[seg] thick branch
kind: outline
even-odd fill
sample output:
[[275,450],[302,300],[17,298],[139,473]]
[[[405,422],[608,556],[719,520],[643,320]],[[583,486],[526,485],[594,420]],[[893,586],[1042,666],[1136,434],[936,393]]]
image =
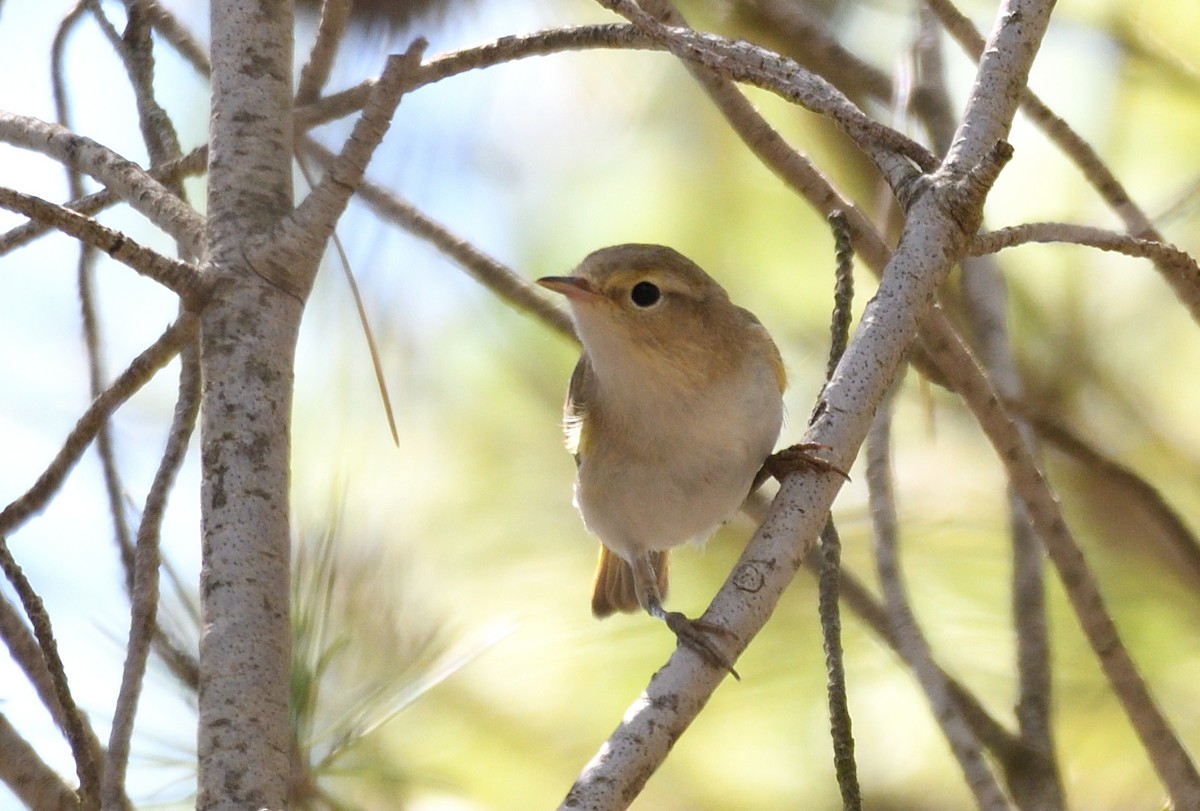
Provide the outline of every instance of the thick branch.
[[[294,294],[263,278],[246,254],[293,212],[294,121],[292,116],[293,22],[290,2],[245,3],[240,0],[213,0],[210,6],[212,65],[207,235],[210,248],[206,269],[221,287],[202,313],[201,506],[202,538],[198,810],[207,811],[285,808],[291,759],[288,712],[291,629],[289,616],[291,420],[295,347],[303,306]],[[307,278],[314,274],[320,255],[294,256],[296,277]]]

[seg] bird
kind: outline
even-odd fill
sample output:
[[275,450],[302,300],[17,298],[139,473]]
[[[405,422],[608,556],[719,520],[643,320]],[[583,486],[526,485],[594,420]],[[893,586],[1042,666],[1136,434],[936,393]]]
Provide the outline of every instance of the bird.
[[670,247],[651,244],[621,244],[592,251],[569,275],[540,277],[536,283],[565,297],[583,351],[572,373],[563,412],[564,442],[577,463],[574,499],[586,527],[601,542],[590,607],[597,618],[640,609],[665,622],[680,641],[713,665],[737,674],[726,654],[713,642],[725,629],[663,608],[669,584],[668,552],[690,541],[703,541],[738,510],[752,491],[769,475],[796,467],[834,468],[810,452],[821,445],[795,445],[783,456],[771,457],[783,423],[787,374],[777,346],[755,314],[733,303],[725,289],[694,262]]

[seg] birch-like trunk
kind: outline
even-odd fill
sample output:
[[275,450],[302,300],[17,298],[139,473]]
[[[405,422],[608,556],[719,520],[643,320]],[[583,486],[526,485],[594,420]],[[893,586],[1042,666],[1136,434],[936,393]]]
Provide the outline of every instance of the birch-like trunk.
[[284,0],[214,0],[211,7],[212,67],[211,144],[208,187],[209,253],[205,272],[221,282],[202,319],[202,529],[203,537],[201,675],[199,698],[199,809],[275,809],[285,807],[289,769],[289,467],[294,348],[303,307],[301,298],[266,280],[246,257],[292,209],[292,9]]

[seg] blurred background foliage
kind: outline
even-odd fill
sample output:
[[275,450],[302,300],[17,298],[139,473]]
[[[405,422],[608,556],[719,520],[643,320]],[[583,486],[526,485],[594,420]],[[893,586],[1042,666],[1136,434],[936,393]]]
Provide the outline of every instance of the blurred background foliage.
[[[595,550],[570,502],[574,466],[560,445],[559,406],[577,351],[565,339],[497,302],[427,246],[354,206],[340,228],[379,343],[401,436],[393,447],[348,288],[332,262],[321,274],[304,323],[295,402],[294,512],[305,563],[297,578],[297,732],[311,807],[443,810],[552,808],[674,645],[660,624],[638,615],[595,622],[587,599]],[[748,153],[681,67],[664,54],[600,51],[542,57],[446,81],[407,98],[370,175],[529,278],[567,271],[592,248],[628,240],[669,243],[698,261],[765,322],[782,348],[792,381],[782,445],[799,439],[824,370],[832,285],[832,240],[823,221]],[[1200,333],[1147,263],[1067,246],[1024,246],[999,257],[1011,294],[1010,323],[1032,406],[1154,483],[1193,532],[1200,530]],[[1200,252],[1200,66],[1195,55],[1200,9],[1192,0],[1061,0],[1031,81],[1034,89],[1096,147],[1173,243]],[[910,374],[898,399],[894,433],[903,563],[918,615],[940,661],[1006,722],[1014,699],[1004,478],[986,442],[954,397]],[[814,582],[804,573],[738,664],[744,681],[724,684],[634,806],[659,810],[836,808]],[[1200,580],[1154,512],[1091,466],[1049,446],[1045,463],[1135,657],[1187,746],[1200,755]],[[867,628],[847,614],[844,645],[865,803],[873,809],[966,808],[970,798],[912,676]],[[1049,575],[1059,759],[1072,808],[1159,809],[1163,794]],[[612,19],[585,0],[472,1],[378,5],[344,44],[331,90],[375,74],[384,54],[425,33],[436,52],[538,27]],[[1022,120],[1011,135],[1016,152],[987,205],[989,227],[1048,219],[1120,227],[1069,162]],[[826,0],[796,5],[878,70],[893,75],[917,32],[913,2]],[[882,218],[884,194],[848,141],[816,117],[751,90],[765,115],[853,199]],[[702,548],[676,555],[670,607],[695,615],[721,584],[754,526],[739,516]],[[693,2],[681,4],[694,25],[805,56],[756,1]],[[847,568],[875,583],[863,475],[857,465],[835,506]],[[160,779],[163,752],[190,745],[188,710],[174,707],[169,732],[145,732],[134,741],[154,801],[172,805],[189,787]],[[182,484],[167,553],[186,575],[196,571],[195,505]],[[189,145],[203,137],[205,87],[183,78],[170,104]],[[117,447],[137,445],[147,416],[163,413],[167,387],[141,396],[118,422]],[[974,65],[947,41],[947,79],[960,109]],[[845,89],[884,121],[893,117],[869,86]],[[112,369],[136,342],[110,325]],[[986,32],[994,4],[974,1],[963,8]],[[857,275],[859,312],[874,288],[865,270]],[[109,319],[128,320],[128,299],[110,298]],[[314,23],[302,14],[297,54],[304,55]],[[349,126],[341,121],[317,133],[337,145]],[[174,688],[159,678],[143,716]],[[90,714],[103,727],[109,699],[94,699]],[[20,3],[8,3],[0,27],[9,26]],[[68,287],[59,329],[70,330]],[[178,11],[202,31],[203,13]],[[102,627],[124,629],[117,609]]]

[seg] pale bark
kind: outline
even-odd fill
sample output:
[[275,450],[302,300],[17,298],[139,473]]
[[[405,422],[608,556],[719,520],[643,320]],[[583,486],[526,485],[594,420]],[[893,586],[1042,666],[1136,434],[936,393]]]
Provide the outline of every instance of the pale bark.
[[[202,410],[201,430],[203,567],[201,578],[202,624],[199,703],[199,809],[277,809],[285,806],[290,762],[288,717],[290,650],[289,589],[290,540],[289,511],[290,430],[294,351],[303,304],[299,298],[267,281],[247,260],[247,245],[267,233],[292,211],[292,17],[289,3],[214,0],[211,15],[213,76],[208,215],[209,253],[204,271],[217,288],[201,318]],[[310,256],[308,267],[296,266],[298,275],[311,277],[318,257]]]
[[[907,351],[950,268],[965,253],[979,223],[984,198],[1008,154],[1001,148],[1054,5],[1046,0],[1011,0],[1002,7],[992,39],[981,63],[964,120],[943,166],[920,185],[911,204],[904,233],[873,300],[868,304],[859,328],[824,393],[817,417],[804,439],[832,447],[830,462],[844,469],[848,468],[867,434],[874,411],[903,368]],[[560,807],[564,809],[619,809],[629,805],[725,676],[682,647],[655,676],[619,726],[584,770]],[[837,475],[789,477],[738,564],[703,618],[732,631],[738,653],[763,626],[821,530],[842,481]]]

